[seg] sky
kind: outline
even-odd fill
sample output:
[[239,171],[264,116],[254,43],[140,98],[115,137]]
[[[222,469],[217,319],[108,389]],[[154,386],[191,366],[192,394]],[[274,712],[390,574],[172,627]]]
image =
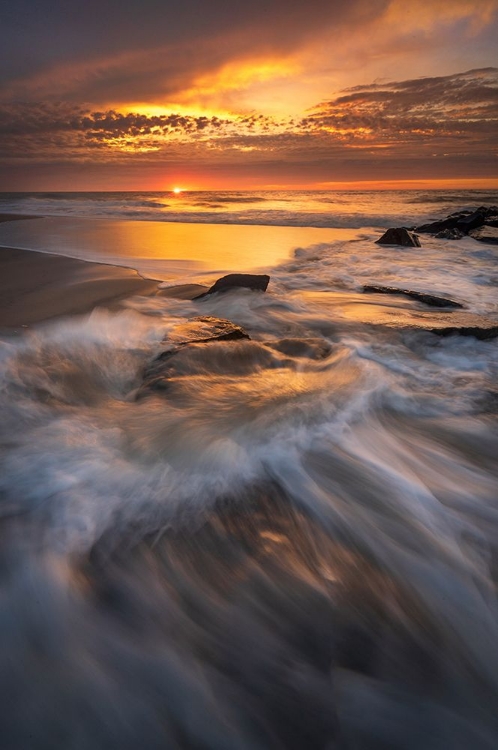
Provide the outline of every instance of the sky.
[[0,9],[0,191],[227,189],[309,189],[410,187],[498,187],[498,0],[250,0],[181,0],[9,0]]

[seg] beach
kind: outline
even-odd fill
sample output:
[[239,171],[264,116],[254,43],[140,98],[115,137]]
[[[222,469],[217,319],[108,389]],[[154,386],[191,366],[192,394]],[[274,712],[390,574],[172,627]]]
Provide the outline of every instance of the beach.
[[[461,195],[393,195],[390,215],[384,198],[349,196],[348,226],[341,226],[346,197],[267,195],[257,193],[216,208],[218,224],[176,221],[200,206],[200,196],[185,197],[183,214],[167,215],[159,197],[147,219],[125,218],[124,211],[135,213],[144,196],[74,196],[81,216],[63,216],[71,197],[9,198],[9,207],[26,210],[35,201],[56,205],[48,218],[0,224],[2,298],[0,309],[0,480],[2,601],[0,668],[10,691],[0,710],[6,748],[84,747],[324,750],[337,747],[450,750],[494,750],[498,736],[498,607],[496,599],[498,448],[496,375],[498,371],[497,249],[467,236],[450,241],[420,233],[420,246],[384,246],[376,241],[414,207],[411,227],[461,208]],[[263,293],[242,286],[194,299],[226,273],[267,273],[271,280]],[[241,217],[253,221],[265,201],[265,225],[225,224]],[[209,220],[220,196],[202,196]],[[483,202],[481,192],[462,204],[468,212]],[[7,246],[15,236],[24,249]],[[302,226],[307,204],[311,225]]]
[[[2,288],[0,299],[0,330],[19,330],[55,317],[87,313],[97,305],[112,306],[124,297],[133,294],[147,294],[158,286],[141,279],[134,270],[98,266],[69,258],[2,247],[0,253]],[[15,214],[0,214],[0,223],[39,217],[25,217]]]

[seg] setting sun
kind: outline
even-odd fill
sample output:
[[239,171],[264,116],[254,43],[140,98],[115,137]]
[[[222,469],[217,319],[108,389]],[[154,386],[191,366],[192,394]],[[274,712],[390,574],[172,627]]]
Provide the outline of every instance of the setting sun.
[[178,187],[174,187],[172,191],[175,194],[180,194],[183,190],[182,188]]

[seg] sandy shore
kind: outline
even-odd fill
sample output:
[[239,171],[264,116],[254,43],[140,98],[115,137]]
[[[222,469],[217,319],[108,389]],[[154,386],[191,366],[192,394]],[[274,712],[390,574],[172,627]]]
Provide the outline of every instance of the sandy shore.
[[157,282],[143,279],[132,269],[87,262],[65,257],[10,248],[0,248],[0,330],[21,330],[34,324],[56,317],[89,312],[96,306],[112,307],[128,295],[152,295],[157,289]]

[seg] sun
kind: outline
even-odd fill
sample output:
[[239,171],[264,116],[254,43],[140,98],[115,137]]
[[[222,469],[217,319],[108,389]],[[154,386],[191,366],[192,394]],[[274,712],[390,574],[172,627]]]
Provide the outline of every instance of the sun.
[[183,192],[183,189],[179,187],[174,187],[172,191],[175,194],[181,194],[179,193]]

